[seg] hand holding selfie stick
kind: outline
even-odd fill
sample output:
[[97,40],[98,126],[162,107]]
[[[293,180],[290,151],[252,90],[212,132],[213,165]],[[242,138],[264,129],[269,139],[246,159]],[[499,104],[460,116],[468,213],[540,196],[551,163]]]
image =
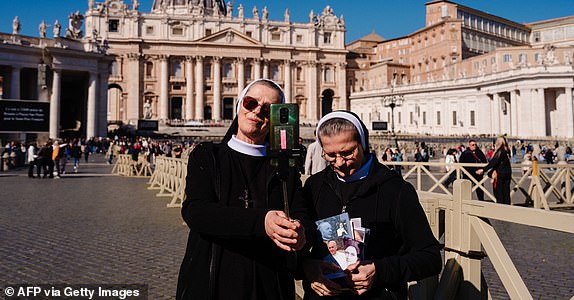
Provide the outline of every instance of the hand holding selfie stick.
[[278,172],[279,178],[282,183],[282,187],[283,209],[288,219],[290,219],[289,206],[289,202],[287,190],[287,182],[289,174],[289,163],[290,159],[294,159],[301,156],[301,149],[269,149],[268,156],[272,159],[278,159]]

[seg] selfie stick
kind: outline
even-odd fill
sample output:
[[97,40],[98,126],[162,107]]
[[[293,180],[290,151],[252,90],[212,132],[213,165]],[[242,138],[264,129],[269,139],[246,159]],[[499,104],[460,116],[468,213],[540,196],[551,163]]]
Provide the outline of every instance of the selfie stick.
[[300,149],[287,149],[286,134],[281,129],[281,149],[269,149],[268,153],[270,158],[274,158],[278,159],[278,172],[279,178],[282,182],[282,186],[283,208],[287,218],[290,218],[289,209],[288,195],[287,190],[287,183],[289,172],[289,160],[291,159],[300,157],[301,153]]

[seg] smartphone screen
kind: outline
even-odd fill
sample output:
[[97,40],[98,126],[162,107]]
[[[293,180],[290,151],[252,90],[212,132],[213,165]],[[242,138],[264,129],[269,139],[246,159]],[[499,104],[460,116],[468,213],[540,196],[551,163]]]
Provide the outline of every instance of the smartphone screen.
[[[270,150],[290,150],[298,148],[299,130],[299,108],[297,104],[272,104],[270,108]],[[289,160],[289,166],[295,166],[296,160],[293,158]],[[275,160],[272,160],[272,164],[276,164]]]

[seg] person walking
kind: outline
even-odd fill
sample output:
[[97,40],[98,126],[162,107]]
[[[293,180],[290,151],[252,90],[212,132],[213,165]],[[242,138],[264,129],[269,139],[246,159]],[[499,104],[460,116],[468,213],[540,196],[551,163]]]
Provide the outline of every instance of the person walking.
[[[478,148],[476,140],[473,139],[469,140],[467,149],[461,154],[459,161],[461,163],[465,163],[482,164],[487,163],[486,157],[482,151]],[[478,167],[465,166],[464,168],[468,173],[468,174],[463,174],[463,178],[471,180],[471,176],[475,180],[479,183],[483,178],[483,174],[478,174],[477,171],[482,167]],[[476,193],[478,200],[484,201],[484,192],[482,189],[482,183],[481,186],[476,189]],[[473,183],[473,185],[477,183]]]
[[36,148],[33,142],[28,147],[26,155],[26,160],[28,164],[28,177],[30,178],[34,178],[34,166],[37,165],[36,159],[37,157],[36,152]]
[[481,174],[485,173],[492,179],[494,192],[497,202],[498,203],[510,205],[511,204],[510,193],[510,184],[512,176],[512,171],[510,159],[510,150],[506,138],[502,137],[498,137],[495,144],[495,150],[492,158],[486,167],[478,170],[477,173]]

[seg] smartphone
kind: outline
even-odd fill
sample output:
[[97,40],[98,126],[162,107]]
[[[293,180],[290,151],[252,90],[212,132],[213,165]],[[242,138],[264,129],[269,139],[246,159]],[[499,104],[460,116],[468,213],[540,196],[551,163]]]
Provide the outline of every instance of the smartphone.
[[[270,142],[269,146],[271,150],[292,150],[298,148],[299,132],[299,109],[298,104],[289,103],[291,104],[272,104],[270,108]],[[297,160],[291,157],[289,160],[289,166],[295,166]],[[276,160],[272,160],[272,164],[276,164]]]

